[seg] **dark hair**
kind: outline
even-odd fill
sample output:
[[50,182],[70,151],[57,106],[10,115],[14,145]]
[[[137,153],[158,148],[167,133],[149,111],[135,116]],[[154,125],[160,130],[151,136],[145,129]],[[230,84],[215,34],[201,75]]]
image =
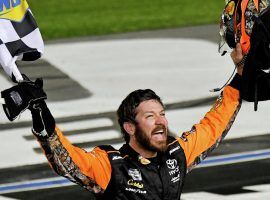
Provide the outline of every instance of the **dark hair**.
[[128,133],[124,130],[123,124],[126,122],[130,122],[136,124],[136,122],[135,118],[137,113],[136,114],[136,109],[139,105],[141,102],[149,100],[156,100],[164,107],[160,97],[153,91],[150,89],[140,89],[132,92],[123,100],[119,107],[117,111],[118,120],[119,126],[120,124],[121,131],[126,142],[129,142],[130,137]]

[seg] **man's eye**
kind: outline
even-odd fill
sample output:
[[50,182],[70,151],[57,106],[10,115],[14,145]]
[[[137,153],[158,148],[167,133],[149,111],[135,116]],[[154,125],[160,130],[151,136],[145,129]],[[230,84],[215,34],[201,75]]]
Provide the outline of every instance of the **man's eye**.
[[146,118],[150,118],[154,116],[152,115],[147,115]]
[[165,116],[165,113],[162,113],[159,115],[164,116]]

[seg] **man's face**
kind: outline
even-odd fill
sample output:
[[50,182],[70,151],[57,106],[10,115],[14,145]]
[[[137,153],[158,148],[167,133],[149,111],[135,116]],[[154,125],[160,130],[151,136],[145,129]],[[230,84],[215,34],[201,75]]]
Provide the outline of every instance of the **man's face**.
[[165,112],[163,107],[158,101],[154,100],[148,100],[141,103],[140,103],[138,107],[136,109],[137,114],[135,119],[137,123],[136,126],[135,138],[140,145],[147,150],[149,150],[155,152],[162,152],[166,151],[167,147],[168,124],[167,120],[165,116]]

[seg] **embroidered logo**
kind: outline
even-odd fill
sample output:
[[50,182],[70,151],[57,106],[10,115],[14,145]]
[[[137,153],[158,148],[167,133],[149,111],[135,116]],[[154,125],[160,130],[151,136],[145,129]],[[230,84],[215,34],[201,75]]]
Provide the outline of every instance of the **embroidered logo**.
[[143,183],[138,182],[132,179],[131,179],[129,180],[128,180],[127,184],[141,189],[145,187],[144,186]]
[[122,158],[124,157],[119,156],[115,156],[111,159],[114,160],[124,159]]
[[[176,159],[170,159],[166,161],[167,167],[170,169],[169,174],[171,176],[175,176],[173,177],[178,176],[180,177],[180,170]],[[173,182],[175,182],[175,181],[177,178],[170,180]]]
[[179,181],[180,181],[180,172],[179,174],[171,179],[171,182],[175,183]]
[[141,173],[138,169],[134,169],[130,168],[128,171],[128,175],[131,177],[132,177],[133,180],[138,181],[142,181],[142,178]]
[[17,107],[21,105],[22,105],[23,101],[19,93],[15,91],[11,91],[10,94],[10,96],[13,101]]
[[172,170],[174,170],[176,168],[177,164],[177,163],[176,159],[170,159],[166,161],[167,167]]

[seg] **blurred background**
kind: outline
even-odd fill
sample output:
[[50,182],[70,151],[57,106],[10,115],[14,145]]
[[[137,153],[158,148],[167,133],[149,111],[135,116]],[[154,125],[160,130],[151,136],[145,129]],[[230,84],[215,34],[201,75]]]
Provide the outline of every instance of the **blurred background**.
[[[58,124],[70,141],[76,145],[89,151],[96,145],[111,144],[117,148],[124,144],[117,123],[115,111],[124,97],[133,90],[140,88],[151,88],[161,96],[166,106],[170,130],[173,135],[179,135],[197,123],[211,107],[219,93],[211,93],[209,90],[223,85],[233,72],[234,67],[229,55],[221,56],[217,53],[219,36],[219,18],[225,4],[223,0],[191,0],[102,0],[96,1],[69,0],[61,1],[49,0],[43,1],[27,0],[35,17],[45,42],[45,52],[42,58],[33,62],[18,62],[19,69],[33,80],[38,77],[44,78],[44,88],[48,95],[48,104]],[[243,102],[242,108],[232,128],[224,141],[205,162],[200,165],[187,176],[182,199],[266,199],[270,197],[270,148],[269,102],[260,102],[258,111],[254,112],[252,103]],[[0,111],[0,138],[2,142],[0,149],[0,199],[44,200],[49,199],[95,199],[92,194],[56,175],[50,168],[37,142],[31,133],[31,116],[27,110],[14,122],[9,122],[2,109]],[[1,91],[14,85],[1,70],[0,77],[0,87]]]
[[90,0],[86,2],[82,0],[51,1],[53,0],[43,1],[30,0],[28,1],[42,31],[42,34],[45,40],[49,40],[63,38],[70,38],[86,36],[108,35],[108,34],[149,30],[172,28],[197,25],[216,23],[219,21],[219,16],[224,6],[224,2],[222,0],[214,2],[210,0],[202,1],[195,0],[191,2],[187,0],[183,0],[179,1],[175,0],[157,0],[153,1],[145,0],[138,1],[130,0],[99,0],[101,1]]

